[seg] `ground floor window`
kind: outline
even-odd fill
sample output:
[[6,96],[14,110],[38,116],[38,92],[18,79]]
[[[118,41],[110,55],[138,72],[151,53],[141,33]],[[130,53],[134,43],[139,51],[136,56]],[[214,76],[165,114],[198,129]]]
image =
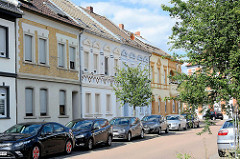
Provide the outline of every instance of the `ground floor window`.
[[33,96],[33,89],[31,88],[26,88],[25,91],[25,105],[26,109],[25,107],[26,111],[25,109],[26,113],[26,116],[33,116],[34,115],[33,112],[33,99],[34,101]]
[[64,90],[60,90],[59,98],[60,96],[59,103],[59,111],[60,115],[66,115],[66,92]]
[[8,117],[9,111],[9,102],[8,104],[9,99],[8,101],[9,95],[9,88],[7,87],[0,87],[0,118],[4,118]]

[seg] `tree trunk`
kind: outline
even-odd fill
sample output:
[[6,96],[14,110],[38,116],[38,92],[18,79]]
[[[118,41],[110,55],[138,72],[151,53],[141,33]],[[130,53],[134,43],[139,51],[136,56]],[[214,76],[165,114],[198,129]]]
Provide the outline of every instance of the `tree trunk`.
[[133,115],[135,118],[136,114],[136,109],[134,105],[133,107]]

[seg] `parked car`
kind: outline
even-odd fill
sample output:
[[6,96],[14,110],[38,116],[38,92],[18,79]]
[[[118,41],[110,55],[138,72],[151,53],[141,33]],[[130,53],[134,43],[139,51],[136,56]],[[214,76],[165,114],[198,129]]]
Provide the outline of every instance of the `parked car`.
[[187,124],[188,128],[195,128],[195,127],[199,128],[200,126],[200,121],[198,117],[196,116],[198,115],[189,114],[185,113],[187,114],[182,114],[187,121]]
[[174,115],[167,115],[166,118],[167,122],[169,126],[169,130],[180,130],[182,129],[186,130],[187,128],[187,122],[185,118],[184,117],[184,116],[176,114],[172,114]]
[[152,115],[148,116],[144,116],[142,119],[142,123],[144,128],[144,132],[147,133],[156,133],[161,134],[162,131],[166,131],[164,132],[167,133],[169,132],[169,128],[167,122],[163,116],[161,115]]
[[207,110],[206,114],[204,115],[203,116],[204,119],[208,119],[207,118],[212,120],[219,119],[223,120],[223,116],[222,112],[219,112]]
[[141,138],[144,138],[144,131],[143,126],[139,118],[135,117],[116,117],[111,120],[110,123],[113,127],[113,139],[127,139],[127,141],[131,141],[132,138],[138,136]]
[[111,125],[109,123],[107,119],[93,118],[95,119],[85,119],[84,118],[80,119],[74,120],[65,125],[69,128],[71,128],[76,139],[76,146],[82,146],[87,147],[90,151],[95,145],[104,143],[108,146],[111,146],[113,137]]
[[24,158],[33,159],[31,158],[37,159],[44,156],[61,152],[64,152],[69,155],[72,151],[74,143],[74,138],[72,130],[60,124],[56,123],[46,123],[40,122],[38,123],[27,123],[17,124],[10,128],[0,135],[0,158]]
[[[220,157],[224,157],[226,154],[226,152],[233,153],[236,147],[235,145],[234,138],[234,131],[233,120],[227,120],[220,129],[218,133],[217,141],[218,149],[218,153]],[[238,130],[236,129],[235,129],[236,131]]]

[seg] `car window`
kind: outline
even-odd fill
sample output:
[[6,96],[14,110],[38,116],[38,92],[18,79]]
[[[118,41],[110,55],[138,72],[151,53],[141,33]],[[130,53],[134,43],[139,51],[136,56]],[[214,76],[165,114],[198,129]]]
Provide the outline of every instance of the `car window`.
[[233,128],[233,121],[226,121],[223,126],[223,128]]
[[130,123],[130,125],[135,125],[137,121],[136,118],[131,118]]
[[42,135],[51,134],[53,133],[53,129],[51,124],[48,124],[44,126],[41,133]]
[[109,123],[107,120],[101,120],[99,121],[101,128],[102,128],[106,127]]
[[66,129],[62,126],[58,124],[53,124],[54,132],[55,133],[64,132],[65,130]]
[[167,116],[166,119],[169,120],[179,120],[179,116]]
[[5,133],[20,133],[25,134],[36,135],[41,127],[41,125],[40,124],[26,125],[22,125],[19,124],[15,125],[4,132]]
[[99,121],[96,121],[94,124],[93,128],[96,129],[100,129],[101,128],[100,125]]
[[130,124],[130,120],[127,118],[115,118],[111,120],[110,123],[112,125],[129,125]]
[[155,116],[146,116],[142,118],[142,122],[143,121],[155,122],[159,121],[159,118]]

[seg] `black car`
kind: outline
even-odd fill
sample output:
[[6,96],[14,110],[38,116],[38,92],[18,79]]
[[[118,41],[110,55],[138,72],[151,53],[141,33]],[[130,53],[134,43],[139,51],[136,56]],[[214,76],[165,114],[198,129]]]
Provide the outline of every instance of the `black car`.
[[184,117],[187,121],[187,127],[190,128],[195,128],[195,127],[199,128],[200,126],[200,121],[197,116],[189,113],[185,113],[187,114],[180,114],[184,116]]
[[223,116],[222,112],[219,112],[207,110],[206,114],[202,116],[204,117],[202,118],[214,120],[216,119],[220,119],[223,120]]
[[148,115],[150,116],[145,116],[142,118],[142,122],[144,129],[145,133],[156,133],[161,134],[162,131],[166,131],[164,132],[167,133],[169,132],[169,127],[166,120],[165,121],[164,116],[160,115]]
[[37,159],[44,156],[61,152],[66,152],[66,154],[71,154],[74,143],[74,138],[72,130],[60,124],[51,122],[45,123],[38,122],[40,123],[27,123],[17,124],[10,128],[0,135],[0,158],[22,158]]
[[113,138],[116,139],[127,139],[127,141],[131,141],[132,138],[138,136],[141,138],[144,138],[144,131],[143,126],[139,118],[135,117],[116,117],[111,120],[110,123],[113,127]]
[[112,141],[113,134],[112,133],[112,128],[107,119],[93,118],[95,119],[80,119],[74,120],[70,122],[66,125],[69,128],[71,128],[76,139],[76,146],[83,146],[89,148],[87,149],[91,149],[97,144],[99,144],[104,143],[109,146],[111,145]]

